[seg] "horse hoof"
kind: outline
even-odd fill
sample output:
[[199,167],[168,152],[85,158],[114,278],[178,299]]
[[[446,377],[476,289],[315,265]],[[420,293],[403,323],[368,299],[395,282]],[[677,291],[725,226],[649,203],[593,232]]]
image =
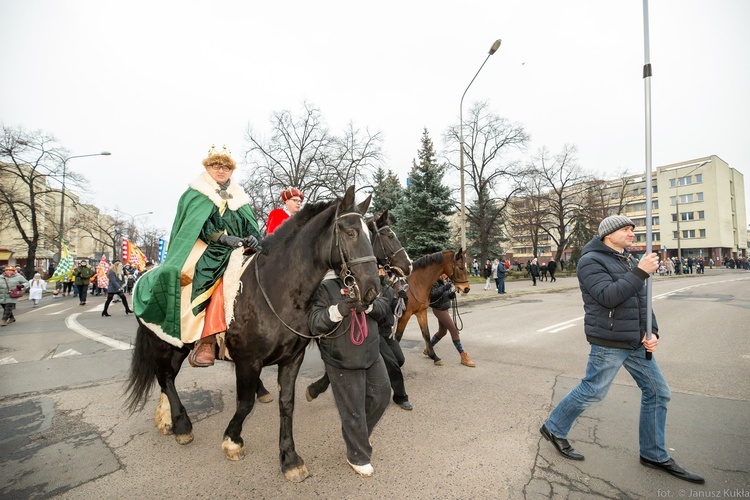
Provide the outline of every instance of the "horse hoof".
[[304,481],[310,475],[307,469],[305,464],[301,465],[301,466],[285,471],[284,474],[287,480],[297,483]]
[[305,395],[308,402],[312,402],[316,397],[313,396],[310,391],[310,387],[309,386],[306,388]]
[[435,360],[434,361],[434,365],[437,366],[443,366],[443,363],[441,359],[437,359]]
[[179,435],[175,434],[175,438],[177,442],[181,445],[186,445],[192,442],[194,438],[194,436],[192,432],[188,434]]
[[262,403],[269,403],[273,401],[273,396],[269,393],[265,393],[256,399]]
[[229,460],[238,461],[244,457],[244,447],[235,443],[229,438],[225,438],[221,446],[223,451]]

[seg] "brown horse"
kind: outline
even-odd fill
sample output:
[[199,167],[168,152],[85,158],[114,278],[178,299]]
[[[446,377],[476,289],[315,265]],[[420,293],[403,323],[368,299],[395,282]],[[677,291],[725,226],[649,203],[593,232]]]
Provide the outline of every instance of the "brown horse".
[[427,316],[427,309],[430,305],[430,291],[432,286],[442,274],[447,275],[452,281],[456,289],[461,293],[466,293],[470,291],[465,255],[465,250],[459,248],[459,252],[447,251],[439,252],[422,257],[413,262],[413,269],[407,280],[409,286],[407,306],[398,321],[395,336],[396,340],[400,341],[409,319],[415,315],[419,324],[429,357],[437,364],[440,360],[430,342],[430,335]]

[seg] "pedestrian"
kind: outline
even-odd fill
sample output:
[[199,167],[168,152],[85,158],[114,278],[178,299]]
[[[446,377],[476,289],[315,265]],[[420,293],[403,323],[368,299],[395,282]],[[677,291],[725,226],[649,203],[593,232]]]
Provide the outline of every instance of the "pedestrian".
[[406,307],[407,297],[406,291],[402,289],[400,279],[392,286],[388,283],[386,274],[382,266],[379,270],[381,281],[381,294],[385,297],[389,307],[389,312],[378,321],[378,329],[380,336],[380,345],[379,349],[386,368],[393,393],[392,400],[402,409],[410,411],[413,407],[406,392],[404,378],[401,368],[405,362],[405,357],[399,343],[393,336],[393,328],[395,321],[394,313],[400,301],[404,301],[401,310]]
[[484,290],[490,290],[490,285],[492,277],[492,265],[491,260],[487,259],[484,267],[484,271],[483,275],[486,280]]
[[106,317],[112,316],[108,312],[108,308],[114,297],[116,295],[120,298],[125,308],[126,316],[133,312],[129,307],[127,299],[124,293],[124,285],[122,281],[122,263],[116,260],[108,272],[108,281],[107,296],[101,316]]
[[675,268],[673,260],[670,258],[665,259],[665,264],[667,276],[671,276],[674,272]]
[[555,272],[557,268],[557,265],[553,258],[548,262],[547,267],[547,269],[549,273],[550,277],[550,282],[554,282],[556,281]]
[[6,326],[16,321],[13,312],[16,306],[17,300],[23,296],[24,291],[29,290],[29,283],[22,273],[18,272],[14,266],[6,265],[3,271],[2,278],[0,281],[0,305],[2,305],[2,319],[0,326]]
[[62,277],[62,295],[67,296],[71,294],[73,286],[73,278],[72,269]]
[[495,258],[493,261],[492,266],[492,279],[495,285],[495,288],[497,291],[498,287],[498,268],[500,264],[499,259]]
[[47,288],[47,283],[42,279],[41,274],[37,272],[34,275],[29,285],[29,299],[33,302],[33,306],[35,309],[38,305],[40,300],[42,299],[43,293]]
[[505,280],[507,272],[506,262],[504,258],[500,258],[500,261],[496,271],[497,277],[497,294],[506,294],[505,287]]
[[546,281],[548,280],[547,273],[548,268],[546,263],[542,263],[539,267],[540,273],[540,281]]
[[479,273],[479,267],[478,262],[476,258],[474,258],[473,261],[472,265],[475,278],[476,277],[477,277]]
[[138,281],[133,294],[134,310],[139,319],[149,324],[149,328],[163,338],[174,338],[185,344],[193,344],[194,349],[187,357],[193,367],[211,367],[215,361],[216,334],[225,332],[227,328],[223,292],[223,276],[233,251],[244,247],[246,253],[256,251],[260,237],[256,219],[248,196],[239,184],[231,180],[237,164],[225,146],[221,152],[213,146],[202,161],[203,171],[191,182],[179,201],[172,230],[168,255],[163,264],[144,274]]
[[[460,363],[465,366],[470,367],[476,367],[475,363],[471,360],[468,354],[463,348],[459,333],[448,311],[452,303],[456,296],[452,284],[446,275],[443,273],[430,290],[430,304],[434,315],[438,321],[438,330],[432,337],[430,342],[433,347],[448,333],[450,333],[454,346],[460,355]],[[427,356],[429,354],[426,347],[422,353]],[[439,361],[434,364],[440,365],[443,361]]]
[[565,258],[561,259],[559,265],[560,263],[560,270],[563,271],[565,270]]
[[88,287],[91,280],[94,276],[94,270],[88,265],[86,261],[81,260],[73,272],[74,280],[75,285],[78,287],[79,293],[79,305],[85,305],[87,297]]
[[533,282],[533,286],[536,286],[537,282],[537,278],[538,278],[540,273],[540,269],[538,263],[537,258],[535,258],[528,264],[527,269],[528,273],[530,274]]
[[391,313],[387,299],[382,294],[369,306],[362,306],[358,299],[349,296],[349,290],[334,272],[330,271],[321,283],[313,298],[308,323],[312,335],[320,336],[319,349],[330,381],[341,422],[341,428],[346,448],[347,462],[358,475],[365,477],[373,476],[374,471],[371,461],[372,451],[371,434],[387,408],[389,403],[391,389],[385,364],[380,353],[381,336],[377,334],[379,321]]
[[655,316],[652,312],[652,335],[650,339],[646,336],[647,299],[645,281],[658,268],[658,257],[654,252],[638,261],[627,253],[627,249],[633,242],[635,224],[628,217],[618,215],[605,218],[599,225],[598,235],[585,245],[576,269],[584,305],[584,330],[591,347],[585,376],[578,385],[563,398],[540,429],[543,436],[550,441],[561,455],[571,460],[583,460],[584,456],[573,448],[567,439],[568,433],[578,416],[588,407],[604,398],[620,368],[624,366],[642,391],[639,431],[640,462],[644,466],[661,470],[689,482],[704,483],[703,478],[680,467],[670,456],[665,445],[665,431],[667,404],[671,397],[671,391],[654,358],[648,360],[645,352],[655,352],[659,342],[659,330]]

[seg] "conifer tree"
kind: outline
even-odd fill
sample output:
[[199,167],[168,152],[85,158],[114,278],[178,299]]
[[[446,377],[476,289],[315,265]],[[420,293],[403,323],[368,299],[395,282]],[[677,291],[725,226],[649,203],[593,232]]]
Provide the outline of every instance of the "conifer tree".
[[370,206],[370,211],[374,214],[382,214],[385,210],[393,211],[402,201],[404,190],[400,185],[398,177],[390,170],[386,173],[382,167],[378,167],[373,178],[373,183],[372,202]]
[[421,141],[422,145],[418,153],[418,161],[414,161],[402,202],[394,211],[396,221],[394,229],[405,248],[413,259],[449,248],[450,232],[447,216],[453,213],[449,188],[441,184],[447,167],[436,162],[433,144],[426,129],[424,129]]

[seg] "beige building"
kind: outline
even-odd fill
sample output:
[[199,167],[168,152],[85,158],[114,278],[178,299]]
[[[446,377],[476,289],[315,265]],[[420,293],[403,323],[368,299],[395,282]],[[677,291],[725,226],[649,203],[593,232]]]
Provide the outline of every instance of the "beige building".
[[[748,246],[746,208],[743,175],[716,155],[658,167],[652,175],[652,249],[670,257],[676,256],[711,259],[718,263],[726,257],[747,257]],[[646,251],[646,181],[644,175],[635,175],[626,178],[611,180],[600,187],[601,211],[609,215],[621,213],[632,219],[636,225],[636,237],[630,251],[637,254]],[[511,235],[510,249],[506,257],[523,262],[532,257],[532,250],[527,235]],[[542,236],[537,255],[544,263],[554,256],[557,250],[552,240]],[[571,250],[566,249],[566,261]]]
[[[79,258],[95,259],[101,252],[112,253],[111,245],[105,248],[98,241],[107,241],[105,229],[114,226],[115,220],[110,216],[100,213],[99,209],[91,205],[81,204],[78,196],[66,189],[63,217],[63,237],[73,256]],[[40,235],[34,268],[42,272],[46,271],[59,250],[61,190],[48,187],[45,177],[41,176],[36,179],[35,189],[39,194],[35,198],[35,214]],[[0,264],[10,263],[25,266],[28,255],[28,245],[23,239],[20,232],[8,214],[10,207],[4,205],[0,210],[2,214],[2,225],[0,225]],[[18,193],[16,206],[23,215],[24,233],[31,234],[32,224],[28,215],[28,209],[24,209],[29,199],[29,188],[27,184],[6,174],[2,179],[3,189],[9,189]]]

